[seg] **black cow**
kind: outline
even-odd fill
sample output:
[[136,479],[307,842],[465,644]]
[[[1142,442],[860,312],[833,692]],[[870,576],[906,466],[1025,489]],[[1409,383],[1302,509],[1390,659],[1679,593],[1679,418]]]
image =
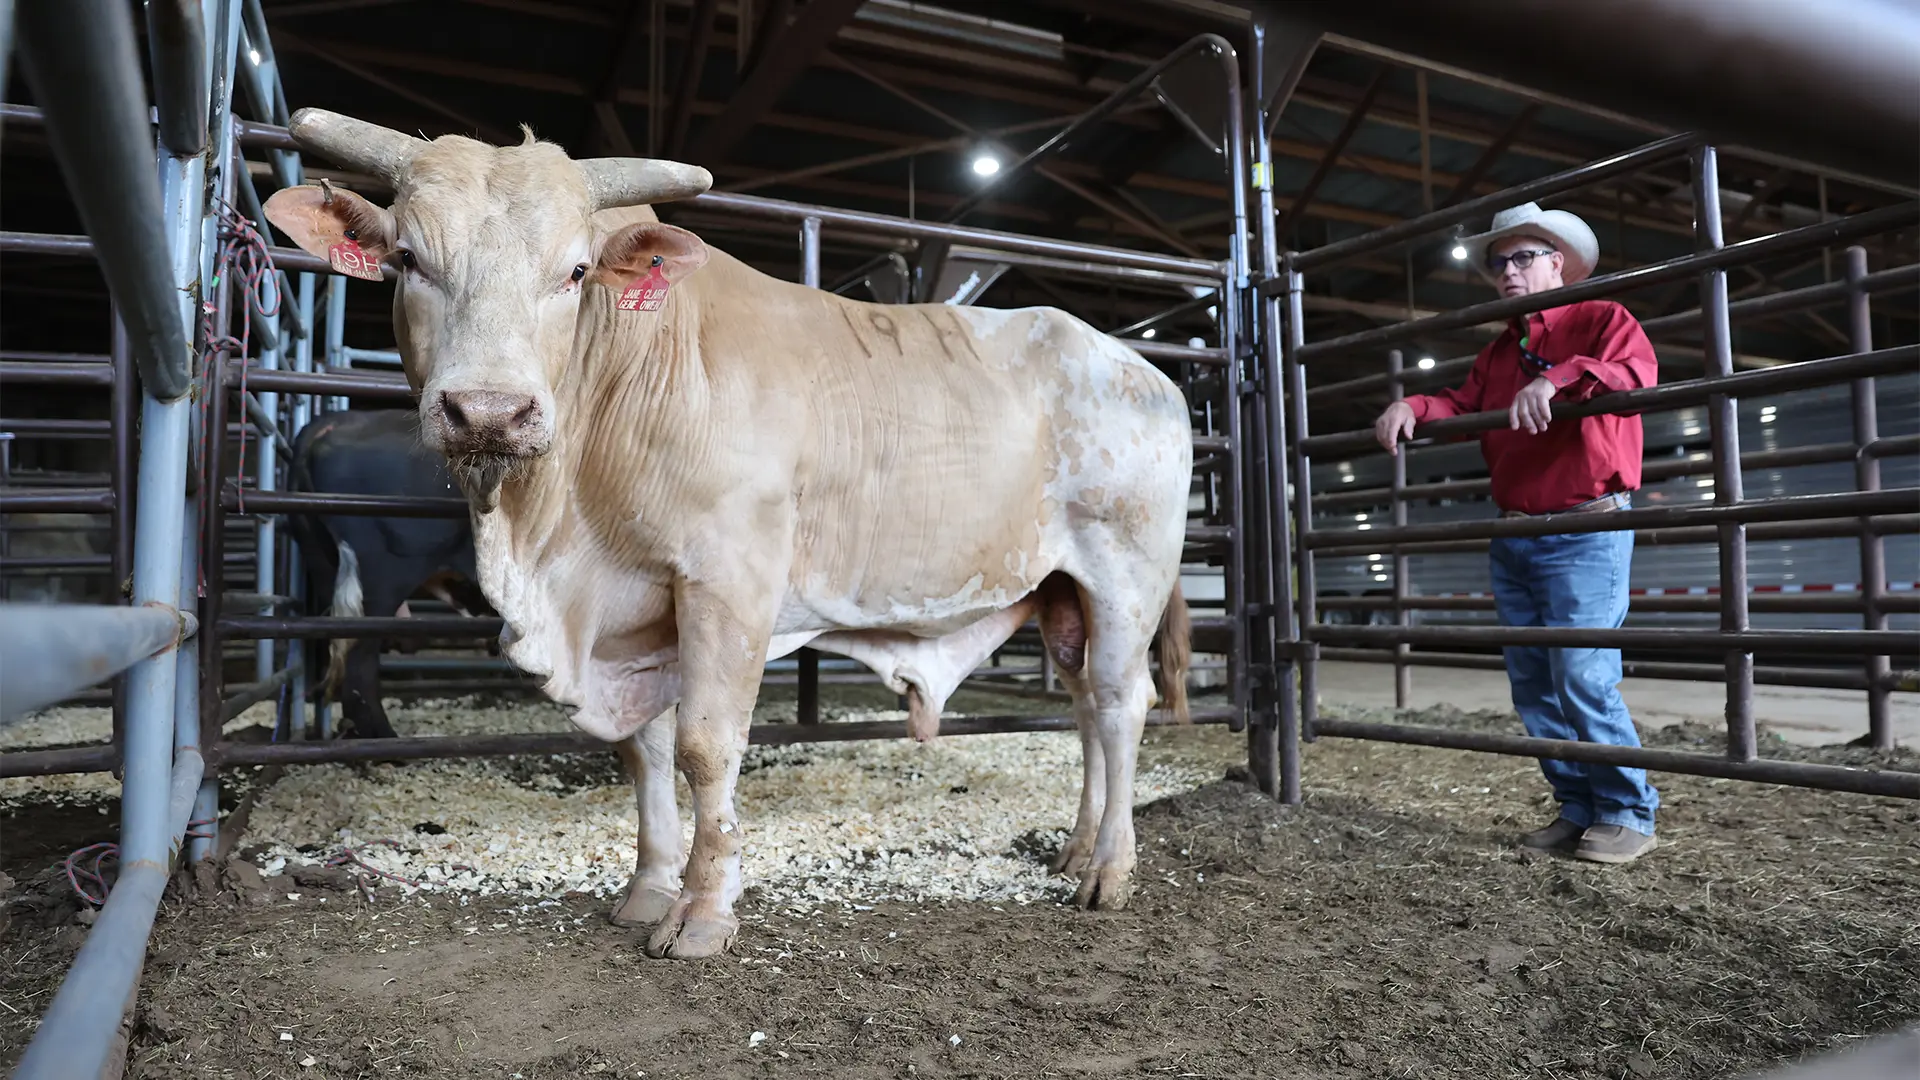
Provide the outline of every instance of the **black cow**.
[[[393,616],[417,590],[425,589],[469,614],[492,614],[478,588],[469,519],[294,514],[288,518],[301,547],[307,579],[307,610],[341,616]],[[296,436],[290,469],[293,491],[431,498],[459,495],[442,455],[422,447],[416,410],[410,409],[328,412],[308,423]],[[307,652],[307,671],[316,673],[322,646],[326,648],[326,695],[339,701],[347,729],[361,737],[394,737],[381,701],[379,672],[380,638],[312,642]]]

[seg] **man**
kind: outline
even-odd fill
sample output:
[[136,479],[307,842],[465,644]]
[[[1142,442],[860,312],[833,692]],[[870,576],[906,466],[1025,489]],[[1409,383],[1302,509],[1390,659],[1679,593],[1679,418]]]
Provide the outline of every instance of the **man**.
[[[1625,509],[1640,483],[1643,436],[1639,417],[1610,415],[1554,420],[1550,407],[1656,383],[1657,360],[1641,326],[1620,304],[1598,300],[1553,307],[1512,320],[1507,330],[1479,353],[1463,386],[1391,404],[1375,423],[1376,436],[1390,454],[1424,422],[1483,411],[1506,410],[1509,424],[1479,436],[1491,478],[1492,497],[1504,518],[1554,517]],[[1509,626],[1618,627],[1627,610],[1633,532],[1621,530],[1493,539],[1490,546],[1491,579],[1500,621]],[[1511,647],[1504,649],[1515,708],[1531,736],[1637,747],[1638,735],[1617,686],[1622,676],[1620,652],[1613,649]],[[1555,821],[1523,837],[1522,844],[1602,863],[1626,863],[1653,849],[1658,796],[1641,769],[1540,760],[1560,810]],[[1579,216],[1530,203],[1496,214],[1489,232],[1460,241],[1503,298],[1532,295],[1587,279],[1598,260],[1598,239]]]

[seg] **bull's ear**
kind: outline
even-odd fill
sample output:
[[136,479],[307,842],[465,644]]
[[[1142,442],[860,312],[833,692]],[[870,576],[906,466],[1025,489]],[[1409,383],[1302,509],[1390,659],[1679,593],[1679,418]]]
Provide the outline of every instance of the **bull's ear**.
[[376,261],[382,259],[394,249],[396,232],[391,213],[353,193],[339,188],[304,185],[276,191],[263,205],[266,218],[305,252],[328,259],[330,248],[348,238],[349,230],[363,252]]
[[646,222],[627,226],[612,233],[604,241],[592,275],[596,282],[614,289],[623,289],[657,264],[669,282],[679,282],[694,273],[708,261],[709,250],[700,238],[687,230],[656,222]]

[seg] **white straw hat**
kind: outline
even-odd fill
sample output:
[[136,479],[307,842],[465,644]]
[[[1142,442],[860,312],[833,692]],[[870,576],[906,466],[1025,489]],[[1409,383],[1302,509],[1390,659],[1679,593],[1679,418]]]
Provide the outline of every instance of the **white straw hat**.
[[1563,283],[1570,285],[1589,277],[1598,262],[1598,241],[1592,229],[1578,216],[1563,210],[1542,210],[1537,203],[1531,202],[1499,212],[1494,216],[1489,231],[1462,239],[1458,242],[1468,251],[1471,264],[1490,280],[1498,281],[1487,269],[1486,260],[1489,247],[1498,241],[1517,236],[1538,236],[1563,255]]

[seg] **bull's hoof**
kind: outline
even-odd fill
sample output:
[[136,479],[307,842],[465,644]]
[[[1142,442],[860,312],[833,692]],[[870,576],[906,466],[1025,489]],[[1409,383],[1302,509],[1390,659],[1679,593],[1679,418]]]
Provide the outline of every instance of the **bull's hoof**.
[[1088,869],[1083,875],[1076,896],[1076,905],[1089,910],[1119,911],[1125,908],[1130,900],[1132,891],[1130,870],[1115,866],[1101,866]]
[[1095,844],[1094,837],[1071,833],[1050,865],[1050,873],[1078,878],[1083,876],[1090,862]]
[[650,927],[660,922],[671,909],[676,899],[676,893],[656,888],[643,886],[631,890],[621,905],[609,914],[609,921],[615,926],[629,928]]
[[673,909],[662,919],[651,936],[646,947],[647,955],[656,958],[694,959],[716,956],[727,950],[738,931],[738,920],[730,916],[701,915],[692,913],[688,904],[676,903]]

